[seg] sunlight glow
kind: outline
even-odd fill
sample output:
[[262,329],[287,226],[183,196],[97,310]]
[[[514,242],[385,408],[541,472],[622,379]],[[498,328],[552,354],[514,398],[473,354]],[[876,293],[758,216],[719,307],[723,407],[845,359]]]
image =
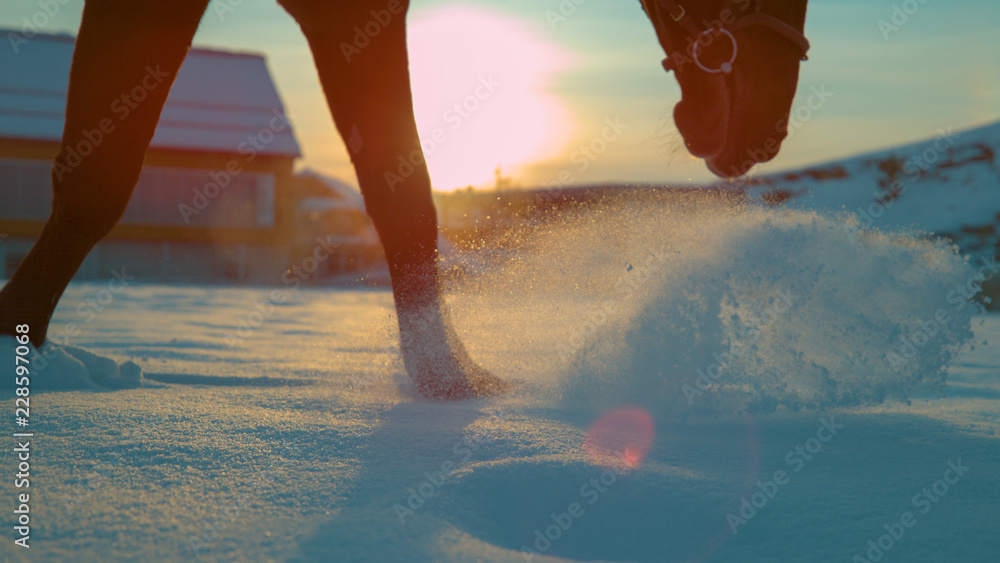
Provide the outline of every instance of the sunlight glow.
[[558,154],[573,134],[573,120],[565,101],[548,91],[554,74],[569,67],[573,57],[543,39],[527,22],[495,11],[451,6],[415,12],[410,18],[408,31],[413,97],[417,123],[434,188],[443,192],[467,186],[493,185],[496,167],[500,166],[504,176],[513,177],[522,167]]

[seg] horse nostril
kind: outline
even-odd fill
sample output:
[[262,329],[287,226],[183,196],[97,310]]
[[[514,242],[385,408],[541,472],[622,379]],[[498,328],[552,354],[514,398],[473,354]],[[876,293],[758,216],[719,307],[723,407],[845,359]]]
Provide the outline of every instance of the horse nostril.
[[713,159],[709,159],[705,161],[706,165],[710,172],[721,178],[727,179],[738,176],[739,174],[734,175],[734,174],[724,172],[722,169],[717,166]]
[[690,66],[690,70],[676,74],[681,87],[682,97],[673,110],[675,125],[683,137],[687,148],[693,156],[704,158],[714,156],[723,150],[728,136],[728,126],[730,115],[730,102],[725,80],[720,73],[715,75],[700,72]]
[[712,173],[721,178],[726,179],[736,178],[744,175],[750,171],[757,162],[748,159],[741,162],[735,161],[727,162],[725,158],[717,157],[704,160],[707,167]]
[[724,148],[727,136],[726,125],[726,117],[729,112],[723,112],[711,106],[691,103],[683,100],[674,107],[674,119],[676,127],[683,137],[686,148],[695,157],[706,158],[716,155]]

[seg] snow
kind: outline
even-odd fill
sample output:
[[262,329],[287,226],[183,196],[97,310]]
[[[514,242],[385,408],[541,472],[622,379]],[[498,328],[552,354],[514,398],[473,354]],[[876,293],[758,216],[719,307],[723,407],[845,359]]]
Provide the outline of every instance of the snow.
[[[80,348],[68,345],[59,346],[47,341],[35,354],[36,360],[32,362],[34,371],[44,373],[44,377],[35,378],[32,383],[34,390],[109,389],[134,388],[149,384],[142,379],[141,368],[133,362],[127,361],[121,364],[111,359]],[[0,337],[0,361],[5,365],[16,365],[15,352],[17,345],[12,336]]]
[[[568,215],[558,224],[524,234],[515,261],[448,287],[452,318],[471,355],[494,373],[523,383],[510,397],[446,404],[414,398],[401,365],[390,292],[286,287],[281,302],[269,299],[275,288],[133,284],[107,302],[93,301],[105,287],[102,282],[73,283],[57,309],[50,334],[54,340],[142,368],[146,386],[129,389],[32,391],[32,547],[29,555],[5,538],[0,553],[14,561],[669,561],[812,562],[868,560],[869,541],[886,546],[882,561],[991,563],[1000,557],[996,506],[1000,498],[1000,351],[982,343],[1000,338],[1000,317],[981,313],[965,299],[948,300],[952,290],[974,278],[975,269],[945,243],[904,235],[844,230],[844,216],[826,212],[734,206],[714,201],[680,199],[669,205],[614,204]],[[742,352],[717,377],[699,382],[697,377],[739,340]],[[595,443],[627,453],[623,459],[594,454]],[[10,448],[0,456],[0,473],[15,473]],[[5,477],[0,494],[9,507],[16,491]],[[887,358],[895,350],[907,358],[895,370]],[[51,376],[48,367],[33,376],[39,383]]]
[[[1000,122],[967,131],[954,131],[950,128],[941,128],[928,140],[910,145],[867,154],[792,173],[763,176],[753,192],[766,193],[779,189],[793,197],[786,203],[794,208],[835,210],[845,210],[856,215],[864,227],[873,226],[883,230],[917,229],[928,232],[954,235],[961,233],[963,228],[996,225],[1000,220],[1000,168],[995,156],[1000,149]],[[898,182],[895,198],[889,194],[893,182]],[[890,180],[893,161],[898,165]]]
[[[243,143],[267,130],[261,138],[269,141],[254,144],[258,153],[267,155],[300,156],[300,150],[290,126],[279,118],[284,116],[284,108],[262,55],[195,48],[190,50],[171,89],[151,144],[152,148],[222,152],[236,154]],[[0,91],[0,110],[5,116],[0,122],[0,138],[25,139],[59,142],[62,136],[70,67],[74,45],[74,37],[39,33],[30,41],[19,46],[16,52],[12,49],[0,50],[0,68],[4,68],[4,86]],[[109,109],[108,118],[121,118]]]

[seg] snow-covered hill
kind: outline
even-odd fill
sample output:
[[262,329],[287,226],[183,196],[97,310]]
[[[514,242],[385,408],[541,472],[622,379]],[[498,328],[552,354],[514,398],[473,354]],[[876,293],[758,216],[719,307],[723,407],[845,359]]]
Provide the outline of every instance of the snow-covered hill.
[[930,140],[892,149],[874,152],[797,171],[764,176],[750,180],[749,192],[767,202],[808,209],[842,210],[855,215],[859,229],[876,228],[882,230],[913,229],[951,238],[964,253],[976,258],[996,253],[1000,223],[1000,165],[997,161],[997,153],[1000,149],[1000,122],[963,132],[941,127]]

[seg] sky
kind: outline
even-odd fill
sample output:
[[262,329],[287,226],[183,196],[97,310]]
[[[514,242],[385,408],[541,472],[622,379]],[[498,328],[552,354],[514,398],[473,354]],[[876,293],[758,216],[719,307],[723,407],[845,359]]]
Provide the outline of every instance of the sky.
[[[672,107],[681,97],[675,79],[659,66],[664,54],[638,0],[413,0],[408,17],[411,68],[416,116],[435,189],[446,191],[471,185],[493,186],[498,166],[510,185],[525,187],[601,183],[689,183],[713,180],[702,161],[686,154],[672,121]],[[994,0],[907,0],[903,1],[811,0],[805,30],[811,42],[810,60],[803,64],[794,109],[804,105],[813,87],[831,93],[818,109],[806,111],[776,159],[755,169],[756,174],[792,169],[934,137],[940,128],[960,130],[1000,120],[1000,46],[995,35],[1000,26],[1000,5]],[[212,0],[195,39],[195,46],[264,53],[304,153],[297,168],[311,168],[356,185],[346,148],[333,126],[306,42],[294,21],[273,0]],[[0,27],[18,29],[51,2],[60,10],[41,29],[54,33],[75,33],[79,24],[83,0],[5,0],[0,6]],[[586,156],[580,149],[602,136],[613,140],[596,144]],[[893,30],[878,22],[894,23]]]

